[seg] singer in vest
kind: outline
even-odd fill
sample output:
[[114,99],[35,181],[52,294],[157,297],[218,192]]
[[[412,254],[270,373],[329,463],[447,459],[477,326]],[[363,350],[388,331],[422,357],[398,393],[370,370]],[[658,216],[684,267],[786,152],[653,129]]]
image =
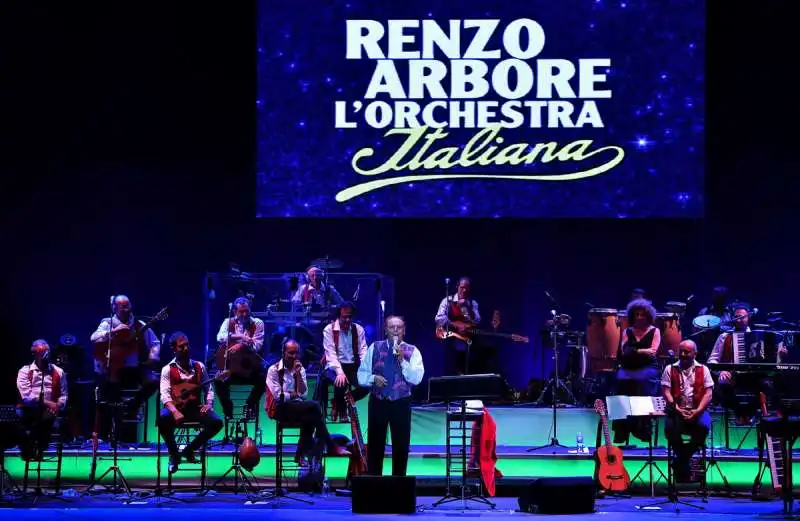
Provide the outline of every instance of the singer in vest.
[[[464,333],[464,327],[477,327],[481,321],[481,317],[477,301],[471,298],[471,279],[462,276],[458,284],[456,294],[443,299],[440,303],[435,318],[436,326],[452,330],[457,333]],[[468,369],[474,365],[473,360],[468,360],[468,344],[462,340],[452,337],[445,340],[445,370],[447,375],[457,375],[466,374]],[[472,345],[469,350],[469,358],[475,358],[476,354],[475,350],[477,346]],[[475,373],[472,369],[470,372]]]
[[[247,298],[241,297],[235,300],[231,306],[233,317],[226,318],[221,325],[217,335],[217,342],[224,346],[229,340],[233,344],[241,344],[241,347],[233,349],[249,349],[259,357],[263,346],[265,329],[264,322],[258,318],[250,316],[250,302]],[[216,392],[222,406],[225,417],[229,419],[233,417],[233,403],[230,397],[230,385],[253,385],[244,408],[244,416],[253,420],[258,409],[258,404],[265,391],[264,384],[265,371],[262,363],[251,377],[244,377],[234,374],[227,380],[215,382]]]
[[[738,373],[735,377],[728,371],[721,371],[718,376],[717,394],[720,405],[733,411],[739,425],[750,424],[750,418],[759,406],[757,398],[759,393],[763,393],[769,402],[773,402],[775,394],[772,380],[760,373]],[[777,347],[776,360],[764,360],[763,344],[759,343],[752,346],[745,346],[744,351],[745,359],[740,359],[734,352],[734,339],[741,333],[747,334],[751,332],[749,325],[750,308],[736,305],[732,321],[733,331],[720,334],[707,360],[708,364],[721,363],[732,363],[763,362],[782,363],[788,352],[782,341]],[[750,395],[750,399],[743,402],[737,397],[737,393]]]
[[284,343],[282,350],[282,359],[268,368],[266,386],[269,394],[264,406],[268,415],[272,417],[271,409],[274,404],[274,417],[277,421],[302,424],[295,457],[295,461],[301,466],[308,466],[308,456],[318,450],[313,441],[315,433],[319,443],[326,445],[329,456],[349,456],[350,452],[333,442],[325,424],[319,404],[306,398],[308,391],[306,372],[299,359],[299,344],[292,338]]
[[152,365],[160,361],[160,342],[151,329],[142,330],[146,324],[134,316],[130,299],[123,294],[112,298],[113,317],[102,320],[90,339],[93,344],[102,344],[109,341],[109,334],[113,338],[134,331],[138,345],[137,352],[130,355],[124,360],[124,366],[117,375],[110,375],[104,363],[95,359],[94,366],[102,396],[107,400],[118,401],[122,389],[138,388],[137,393],[128,401],[127,414],[136,415],[143,404],[158,391],[158,382],[153,371]]
[[383,464],[388,430],[391,429],[392,449],[392,476],[406,476],[410,445],[411,423],[411,396],[413,387],[420,383],[424,375],[424,366],[420,351],[415,346],[404,342],[405,324],[401,317],[388,316],[385,325],[388,340],[377,341],[369,346],[358,372],[359,385],[370,388],[367,436],[367,470],[369,474],[379,476],[383,474]]
[[[187,335],[181,332],[175,332],[168,340],[176,357],[162,368],[160,379],[160,400],[163,406],[157,421],[158,430],[167,447],[169,455],[169,473],[175,473],[183,457],[190,463],[197,463],[195,453],[223,428],[223,422],[213,410],[214,394],[204,363],[190,359],[190,345]],[[180,453],[174,435],[176,427],[185,422],[198,422],[203,426],[201,431]],[[198,387],[188,392],[185,398],[180,394],[177,404],[173,390],[182,384],[193,384]]]
[[334,286],[331,284],[326,285],[323,280],[324,272],[319,267],[311,266],[306,270],[306,277],[308,282],[299,286],[297,290],[291,298],[292,302],[300,304],[309,304],[320,307],[327,307],[331,305],[338,305],[343,304],[344,300]]
[[[675,471],[677,481],[688,481],[690,477],[690,465],[692,455],[703,446],[711,426],[711,419],[707,409],[711,401],[714,384],[709,369],[696,361],[697,345],[691,340],[684,340],[679,345],[679,361],[666,367],[661,377],[662,392],[670,410],[666,420],[665,432],[674,450],[676,461]],[[682,435],[690,435],[689,443],[684,443]]]
[[[650,301],[642,299],[631,301],[626,308],[630,326],[624,332],[618,357],[619,366],[617,372],[616,394],[628,396],[656,396],[660,395],[659,384],[659,373],[656,358],[661,342],[660,330],[653,325],[656,318],[656,312]],[[633,417],[625,419],[614,420],[612,424],[616,444],[628,443],[630,434],[645,442],[649,440],[652,430],[650,418]]]
[[364,328],[352,320],[356,312],[356,306],[351,302],[346,302],[337,309],[337,319],[323,329],[323,345],[325,353],[325,374],[319,394],[320,398],[327,397],[327,391],[330,381],[334,382],[333,417],[343,420],[349,419],[344,399],[346,390],[351,388],[354,400],[360,400],[369,394],[369,390],[357,386],[357,371],[367,350],[366,336]]
[[67,379],[63,370],[50,362],[50,348],[45,340],[40,339],[33,342],[31,349],[34,360],[31,364],[23,366],[19,371],[17,377],[17,387],[19,395],[18,413],[21,419],[20,446],[20,453],[23,460],[41,459],[50,442],[57,418],[61,416],[66,407],[68,395]]

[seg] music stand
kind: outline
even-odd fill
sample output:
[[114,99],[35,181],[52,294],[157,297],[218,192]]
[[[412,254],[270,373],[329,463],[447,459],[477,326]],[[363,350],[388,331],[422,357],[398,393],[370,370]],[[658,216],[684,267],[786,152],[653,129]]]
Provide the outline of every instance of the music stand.
[[[492,374],[472,375],[435,377],[429,379],[429,400],[435,400],[444,401],[446,406],[445,416],[447,447],[447,458],[446,469],[447,489],[445,495],[434,503],[431,507],[435,507],[457,501],[461,501],[463,509],[468,509],[465,502],[470,501],[484,504],[493,509],[497,506],[480,493],[467,494],[468,482],[466,431],[467,415],[466,400],[485,400],[498,399],[504,395],[506,388],[506,383],[500,375]],[[460,431],[461,451],[461,466],[460,495],[454,495],[451,490],[451,469],[452,465],[451,442],[451,430]],[[459,411],[455,416],[456,420],[451,420],[450,405],[454,402],[461,402]],[[453,430],[450,425],[451,421],[457,421],[459,426]],[[482,483],[478,490],[482,491]]]

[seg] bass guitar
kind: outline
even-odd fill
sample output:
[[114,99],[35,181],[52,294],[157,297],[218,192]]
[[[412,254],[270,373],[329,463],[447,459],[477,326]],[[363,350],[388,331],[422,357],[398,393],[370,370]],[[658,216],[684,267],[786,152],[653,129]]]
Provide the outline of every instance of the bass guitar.
[[597,412],[601,416],[605,445],[598,447],[594,454],[595,460],[595,471],[594,478],[601,490],[615,492],[624,492],[629,488],[631,480],[623,462],[623,453],[620,448],[612,445],[609,429],[606,409],[604,401],[599,399],[595,401],[594,407]]
[[447,330],[442,327],[438,327],[435,334],[438,339],[443,340],[450,338],[455,338],[467,342],[471,342],[475,336],[479,336],[503,338],[514,342],[525,343],[529,343],[529,337],[516,334],[499,333],[495,331],[490,331],[482,330],[472,327],[469,323],[457,321],[450,322],[455,330]]
[[351,391],[348,389],[345,394],[345,399],[351,423],[352,439],[351,457],[349,462],[347,475],[348,479],[352,476],[364,475],[367,471],[367,446],[364,442],[360,425],[357,408]]
[[199,384],[188,382],[183,383],[172,386],[171,393],[173,403],[179,410],[199,400],[199,393],[202,388],[210,383],[217,381],[223,381],[229,378],[231,371],[220,371],[214,376],[206,379]]
[[[137,329],[136,324],[130,328],[121,330],[115,333],[111,333],[111,343],[108,340],[95,343],[93,347],[93,352],[95,359],[105,365],[108,359],[110,374],[115,375],[124,365],[127,357],[139,354],[139,337],[156,324],[164,320],[168,317],[168,307],[164,307],[146,323]],[[109,358],[109,344],[110,346],[110,361]]]

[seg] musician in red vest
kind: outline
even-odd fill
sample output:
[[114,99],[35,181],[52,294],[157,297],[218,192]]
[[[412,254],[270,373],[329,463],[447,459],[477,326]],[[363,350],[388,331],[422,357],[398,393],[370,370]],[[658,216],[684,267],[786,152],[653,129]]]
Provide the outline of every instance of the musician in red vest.
[[19,395],[18,413],[21,419],[20,453],[23,460],[41,459],[51,439],[57,417],[65,411],[68,395],[68,389],[66,375],[63,370],[50,362],[50,349],[46,340],[40,339],[33,342],[30,350],[35,359],[31,364],[23,366],[19,371],[17,377],[17,387]]
[[299,345],[294,339],[288,339],[282,346],[282,359],[269,367],[266,378],[267,398],[265,402],[265,408],[269,417],[279,421],[302,424],[296,451],[295,460],[300,466],[308,466],[307,458],[315,449],[313,440],[315,433],[319,442],[327,446],[329,456],[350,456],[350,452],[334,443],[325,424],[319,404],[314,401],[306,399],[308,389],[306,372],[299,358]]
[[[707,409],[711,401],[714,384],[709,369],[696,361],[697,345],[691,340],[684,340],[679,345],[679,361],[666,367],[661,377],[662,392],[670,411],[666,419],[665,432],[673,448],[676,459],[675,473],[677,481],[689,481],[691,457],[704,443],[711,428],[711,419]],[[682,435],[690,435],[689,443],[684,443]]]
[[327,379],[324,383],[322,396],[327,396],[327,380],[332,379],[334,384],[333,415],[343,420],[348,419],[347,410],[344,400],[346,390],[351,389],[354,400],[360,400],[369,394],[370,390],[357,386],[357,375],[358,369],[367,349],[366,336],[364,327],[352,321],[357,310],[353,302],[346,302],[338,307],[336,319],[323,329],[323,345],[325,353]]
[[334,286],[331,284],[326,285],[323,280],[324,276],[322,269],[316,266],[312,266],[307,269],[306,273],[307,283],[300,285],[292,297],[293,303],[311,304],[323,307],[331,305],[340,305],[344,300]]
[[[771,403],[774,398],[775,393],[772,380],[759,373],[738,373],[735,381],[730,371],[721,371],[718,376],[718,389],[719,403],[724,407],[732,410],[736,416],[738,424],[745,425],[750,423],[752,415],[759,405],[756,399],[759,393],[763,393]],[[751,312],[750,308],[744,305],[734,305],[734,313],[732,321],[733,331],[720,334],[706,362],[710,364],[721,363],[735,363],[733,340],[731,333],[750,333],[749,318]],[[764,360],[764,362],[781,363],[789,352],[781,341],[777,346],[776,361]],[[736,396],[736,392],[750,394],[752,398],[749,403],[742,403]],[[764,356],[763,352],[757,354],[758,362]],[[749,360],[739,360],[739,363],[747,363]],[[746,349],[750,352],[750,345]]]
[[[139,387],[133,398],[128,401],[127,414],[137,414],[143,404],[158,391],[158,381],[151,367],[160,360],[160,341],[151,329],[142,330],[146,324],[134,316],[130,299],[124,295],[117,295],[112,300],[113,317],[103,319],[90,339],[93,344],[103,344],[109,342],[109,334],[113,338],[131,331],[136,331],[137,352],[131,354],[125,359],[123,368],[119,371],[119,375],[109,375],[104,362],[99,360],[94,361],[95,370],[104,400],[114,400],[118,398],[121,389]],[[110,376],[117,378],[113,382]]]
[[[190,359],[190,345],[187,335],[181,332],[176,332],[170,337],[169,342],[176,357],[161,369],[160,384],[160,398],[163,408],[157,420],[158,430],[167,447],[169,456],[169,474],[177,471],[182,458],[191,463],[197,463],[195,453],[223,428],[223,422],[213,410],[214,400],[214,392],[203,362]],[[175,428],[184,422],[198,422],[203,425],[201,431],[180,453],[174,435]],[[197,385],[195,389],[189,391],[184,398],[182,393],[176,396],[172,391],[178,386],[187,383]]]
[[[440,303],[435,319],[436,327],[452,330],[457,333],[464,333],[464,327],[477,327],[481,320],[478,302],[471,298],[471,280],[467,277],[462,277],[458,282],[456,294],[443,299]],[[445,363],[447,375],[457,375],[466,374],[473,362],[467,363],[468,349],[467,343],[459,339],[451,337],[446,339],[446,358]],[[470,358],[475,358],[474,346],[470,346],[469,353]]]
[[[245,297],[239,297],[232,304],[232,318],[226,318],[222,323],[217,335],[217,342],[221,345],[225,345],[229,340],[234,346],[229,353],[233,354],[237,349],[246,349],[256,354],[258,359],[264,343],[265,327],[264,323],[260,318],[250,316],[250,301]],[[252,385],[252,389],[247,399],[244,409],[245,418],[254,419],[258,408],[258,404],[265,391],[264,385],[265,371],[262,362],[258,362],[258,369],[249,377],[234,374],[228,379],[214,382],[216,392],[222,406],[225,417],[229,419],[233,418],[233,404],[230,394],[230,385]]]
[[387,434],[391,428],[392,448],[392,476],[406,476],[410,446],[411,426],[411,396],[413,388],[420,383],[424,375],[423,359],[418,348],[404,341],[406,328],[404,320],[398,316],[390,316],[385,319],[386,340],[373,342],[367,350],[358,371],[358,381],[361,386],[370,389],[367,435],[367,472],[371,475],[382,476]]

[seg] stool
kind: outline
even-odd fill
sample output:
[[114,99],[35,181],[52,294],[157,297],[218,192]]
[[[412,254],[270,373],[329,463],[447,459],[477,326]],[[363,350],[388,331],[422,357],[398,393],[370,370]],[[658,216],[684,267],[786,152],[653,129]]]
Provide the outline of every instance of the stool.
[[[55,447],[55,456],[50,456],[44,455],[45,450],[42,450],[43,456],[41,460],[25,461],[22,485],[23,496],[33,497],[35,503],[40,497],[50,497],[65,500],[61,495],[61,473],[63,457],[63,437],[61,433],[62,423],[62,418],[60,417],[55,420],[53,427],[53,434],[51,440],[51,445]],[[42,484],[42,472],[55,472],[54,487],[54,493],[51,495],[45,494]],[[31,478],[31,474],[34,474],[36,483],[32,492],[28,492],[28,485]],[[47,464],[54,464],[54,467],[48,467]],[[37,454],[39,451],[37,447]]]
[[[218,444],[223,445],[231,443],[238,434],[236,430],[241,427],[243,428],[243,434],[242,439],[249,436],[248,424],[254,421],[256,434],[260,431],[260,414],[256,407],[255,414],[255,418],[247,418],[244,414],[244,410],[251,391],[252,387],[248,385],[230,385],[230,395],[233,406],[233,418],[224,418],[225,425],[224,430],[225,434],[223,440]],[[256,435],[256,442],[260,445],[260,437]],[[237,444],[242,444],[240,439]],[[234,426],[233,430],[230,426]]]
[[[283,483],[284,473],[288,471],[297,473],[302,467],[294,462],[294,455],[289,465],[284,465],[284,456],[285,438],[292,438],[296,441],[295,446],[299,442],[300,434],[300,429],[304,426],[300,423],[280,421],[275,419],[276,431],[275,475],[275,486],[273,491],[267,491],[266,499],[277,499],[284,498],[311,505],[313,501],[300,498],[289,495],[283,488]],[[286,429],[296,430],[296,433],[286,433]],[[322,470],[324,473],[324,466]]]
[[[732,451],[737,452],[742,449],[744,443],[748,436],[758,423],[757,421],[753,421],[748,425],[741,425],[737,424],[735,416],[732,409],[725,407],[723,409],[725,448]],[[740,438],[738,444],[735,449],[731,447],[731,432],[735,430],[740,431],[745,430],[744,434]],[[736,399],[741,405],[750,404],[752,401],[752,395],[737,394]]]
[[[142,425],[142,441],[136,443],[137,446],[143,448],[147,446],[148,434],[149,400],[144,400],[137,412],[137,416],[136,419],[130,419],[123,417],[121,421],[124,429],[125,426],[138,425]],[[120,393],[122,402],[133,399],[134,395],[140,391],[141,387],[131,388],[122,389]],[[136,436],[138,440],[138,431]]]
[[[203,429],[203,425],[198,422],[183,422],[175,428],[175,440],[180,450],[191,442],[193,438],[199,434]],[[206,445],[202,445],[199,450],[199,462],[193,463],[182,461],[181,466],[186,465],[194,465],[192,469],[179,468],[179,471],[191,470],[196,471],[196,466],[199,466],[200,472],[200,491],[197,493],[201,495],[206,492],[207,468],[207,456]],[[168,473],[167,486],[168,493],[173,493],[172,473]],[[161,443],[158,444],[157,459],[160,470],[161,467]]]

